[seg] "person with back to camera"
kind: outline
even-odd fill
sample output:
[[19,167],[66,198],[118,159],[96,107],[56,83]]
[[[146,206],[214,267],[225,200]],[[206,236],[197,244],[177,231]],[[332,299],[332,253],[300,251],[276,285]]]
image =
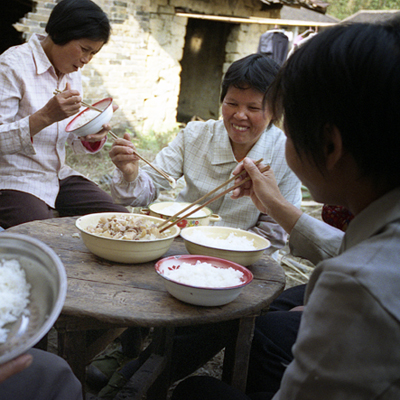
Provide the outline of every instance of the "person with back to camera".
[[[264,94],[279,70],[278,64],[270,58],[259,54],[252,54],[230,64],[222,82],[221,98],[223,120],[211,120],[204,122],[191,122],[179,132],[176,138],[158,154],[153,164],[177,180],[181,177],[185,176],[186,186],[178,195],[177,202],[192,202],[198,199],[232,177],[232,172],[242,160],[246,156],[269,163],[276,172],[278,184],[285,198],[296,206],[301,206],[301,183],[287,165],[284,156],[284,144],[285,140],[283,132],[271,123],[270,115],[263,107]],[[169,189],[169,182],[150,168],[146,166],[139,168],[139,158],[133,154],[134,148],[128,133],[114,142],[109,156],[117,167],[111,187],[114,199],[119,203],[135,206],[145,206],[155,200],[161,190]],[[287,234],[269,215],[259,212],[250,200],[245,198],[234,201],[227,195],[209,205],[213,212],[219,214],[223,220],[215,224],[254,231],[270,240],[272,244],[270,251],[275,251],[286,244]],[[175,346],[176,359],[182,359],[182,363],[176,362],[178,372],[172,375],[184,376],[185,369],[190,369],[208,360],[222,348],[221,328],[208,326],[203,329],[197,327],[187,336],[188,329],[178,333],[176,341],[185,344]],[[107,355],[98,359],[89,367],[88,374],[92,383],[101,386],[114,379],[110,373],[111,357]],[[130,351],[130,328],[121,336],[122,352],[118,350],[115,356],[124,361],[113,364],[115,368],[126,361],[123,355],[133,358],[137,355]],[[201,342],[203,334],[209,335],[213,342],[209,352]],[[112,393],[112,387],[120,385],[112,383],[109,391],[107,387],[99,394],[106,396],[105,392]],[[190,349],[192,356],[190,361],[182,349]],[[118,372],[115,378],[119,382],[124,381],[129,372],[122,379]]]
[[[82,89],[80,68],[84,67],[109,39],[110,33],[110,23],[105,13],[91,0],[62,0],[54,7],[46,26],[47,35],[33,34],[28,43],[10,48],[0,56],[0,226],[6,228],[29,221],[52,218],[54,209],[62,216],[82,215],[94,212],[114,211],[127,212],[126,208],[114,203],[110,195],[103,191],[95,184],[65,165],[65,142],[69,144],[77,154],[94,153],[100,150],[105,143],[109,125],[105,125],[99,133],[80,138],[64,131],[69,119],[80,110]],[[55,89],[63,90],[61,94],[53,96]]]
[[[178,385],[172,396],[173,400],[255,399],[292,400],[342,400],[373,399],[396,400],[400,398],[400,296],[398,288],[400,277],[400,122],[397,115],[400,104],[400,13],[390,20],[379,24],[339,24],[322,32],[299,49],[289,58],[267,95],[267,105],[275,118],[284,117],[284,128],[287,136],[286,157],[288,164],[308,188],[317,202],[345,206],[354,216],[345,232],[303,213],[285,200],[279,190],[272,169],[262,175],[251,159],[245,159],[235,174],[245,168],[252,180],[233,192],[234,199],[249,195],[258,208],[272,216],[290,235],[289,243],[293,254],[310,260],[317,264],[306,289],[305,305],[293,351],[293,358],[288,364],[277,393],[266,388],[258,393],[248,391],[247,395],[213,378],[201,377],[189,378]],[[286,328],[282,325],[282,336]]]

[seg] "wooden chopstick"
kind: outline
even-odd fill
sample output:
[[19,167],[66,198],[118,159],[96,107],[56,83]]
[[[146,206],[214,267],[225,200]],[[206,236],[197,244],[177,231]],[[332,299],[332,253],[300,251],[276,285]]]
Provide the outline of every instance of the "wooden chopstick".
[[[157,172],[170,182],[171,185],[175,183],[175,180],[164,172],[156,167],[152,164],[150,162],[135,151],[134,152],[138,158],[139,157],[140,159],[146,163],[151,167]],[[104,110],[102,110],[82,101],[81,100],[81,104],[86,107],[97,111],[101,113]],[[115,140],[119,139],[119,138],[115,133],[110,130],[108,132],[112,137]],[[57,89],[53,92],[53,94],[57,94],[62,93],[62,91]]]
[[[158,224],[158,228],[160,228],[165,225],[172,220],[182,213],[193,207],[195,205],[214,194],[215,193],[220,189],[228,184],[234,180],[239,176],[245,173],[247,171],[243,170],[240,174],[237,175],[232,177],[214,189],[186,207],[179,211],[174,215],[170,217],[163,222],[159,225]],[[264,160],[262,158],[258,160],[254,162],[256,166],[257,165]]]
[[[166,179],[170,182],[171,185],[175,183],[175,180],[163,171],[155,166],[149,161],[142,156],[137,152],[134,149],[134,154],[147,164]],[[115,140],[119,139],[119,138],[114,132],[110,131],[109,132],[110,134],[113,138]]]
[[[97,111],[101,113],[102,112],[105,110],[102,110],[87,103],[83,101],[81,101],[81,104],[86,107]],[[62,91],[57,89],[53,92],[54,95],[62,93]]]
[[[190,215],[196,212],[207,205],[221,197],[231,191],[240,186],[251,179],[250,177],[247,177],[240,182],[230,187],[216,196],[211,199],[202,205],[201,205],[195,209],[189,212],[169,225],[159,230],[160,233],[170,228],[178,223],[185,218],[186,218]],[[271,165],[267,165],[267,166],[261,169],[260,172],[263,173],[269,170]]]

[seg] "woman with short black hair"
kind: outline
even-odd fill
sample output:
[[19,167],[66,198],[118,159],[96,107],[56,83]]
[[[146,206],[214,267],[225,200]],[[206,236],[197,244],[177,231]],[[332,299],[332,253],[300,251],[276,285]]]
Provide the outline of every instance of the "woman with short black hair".
[[[47,35],[33,34],[28,43],[10,48],[0,56],[0,226],[6,228],[33,220],[52,218],[54,209],[61,216],[83,215],[94,212],[127,212],[126,208],[114,203],[111,197],[94,183],[69,167],[65,163],[65,146],[66,142],[76,154],[96,153],[103,147],[110,125],[104,126],[100,132],[81,138],[64,130],[71,117],[81,110],[82,86],[80,69],[90,61],[109,39],[111,28],[108,18],[98,5],[89,0],[62,0],[54,7],[46,27]],[[54,97],[53,93],[57,88],[63,92]]]

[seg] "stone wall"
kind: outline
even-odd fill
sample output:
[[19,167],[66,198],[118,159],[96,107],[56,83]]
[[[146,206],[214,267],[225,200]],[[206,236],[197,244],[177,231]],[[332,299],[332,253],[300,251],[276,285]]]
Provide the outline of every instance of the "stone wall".
[[[109,15],[112,25],[112,35],[110,40],[83,70],[84,88],[84,97],[86,101],[93,102],[105,97],[113,97],[120,108],[114,115],[112,122],[113,130],[121,135],[126,129],[136,132],[165,132],[172,129],[176,126],[177,109],[180,89],[180,73],[188,18],[175,15],[175,7],[188,8],[192,12],[238,16],[244,17],[250,15],[276,18],[280,11],[261,12],[261,0],[128,0],[94,0]],[[272,27],[267,25],[247,24],[234,24],[225,45],[225,61],[222,72],[226,71],[231,62],[256,51],[260,34]],[[23,32],[26,40],[34,33],[43,33],[48,17],[57,0],[37,0],[37,6],[34,12],[27,14],[15,27]]]

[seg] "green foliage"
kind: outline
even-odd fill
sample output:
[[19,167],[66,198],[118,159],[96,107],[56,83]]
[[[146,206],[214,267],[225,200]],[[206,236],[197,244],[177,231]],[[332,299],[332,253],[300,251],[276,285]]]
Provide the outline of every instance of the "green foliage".
[[400,9],[400,5],[398,0],[329,0],[328,14],[333,16],[341,20],[349,16],[354,14],[360,10],[395,10]]
[[178,124],[176,128],[166,132],[157,132],[151,131],[147,133],[137,133],[133,134],[131,131],[127,130],[128,134],[129,132],[133,138],[132,140],[135,146],[139,149],[143,149],[156,154],[162,149],[168,145],[175,137],[181,128]]

